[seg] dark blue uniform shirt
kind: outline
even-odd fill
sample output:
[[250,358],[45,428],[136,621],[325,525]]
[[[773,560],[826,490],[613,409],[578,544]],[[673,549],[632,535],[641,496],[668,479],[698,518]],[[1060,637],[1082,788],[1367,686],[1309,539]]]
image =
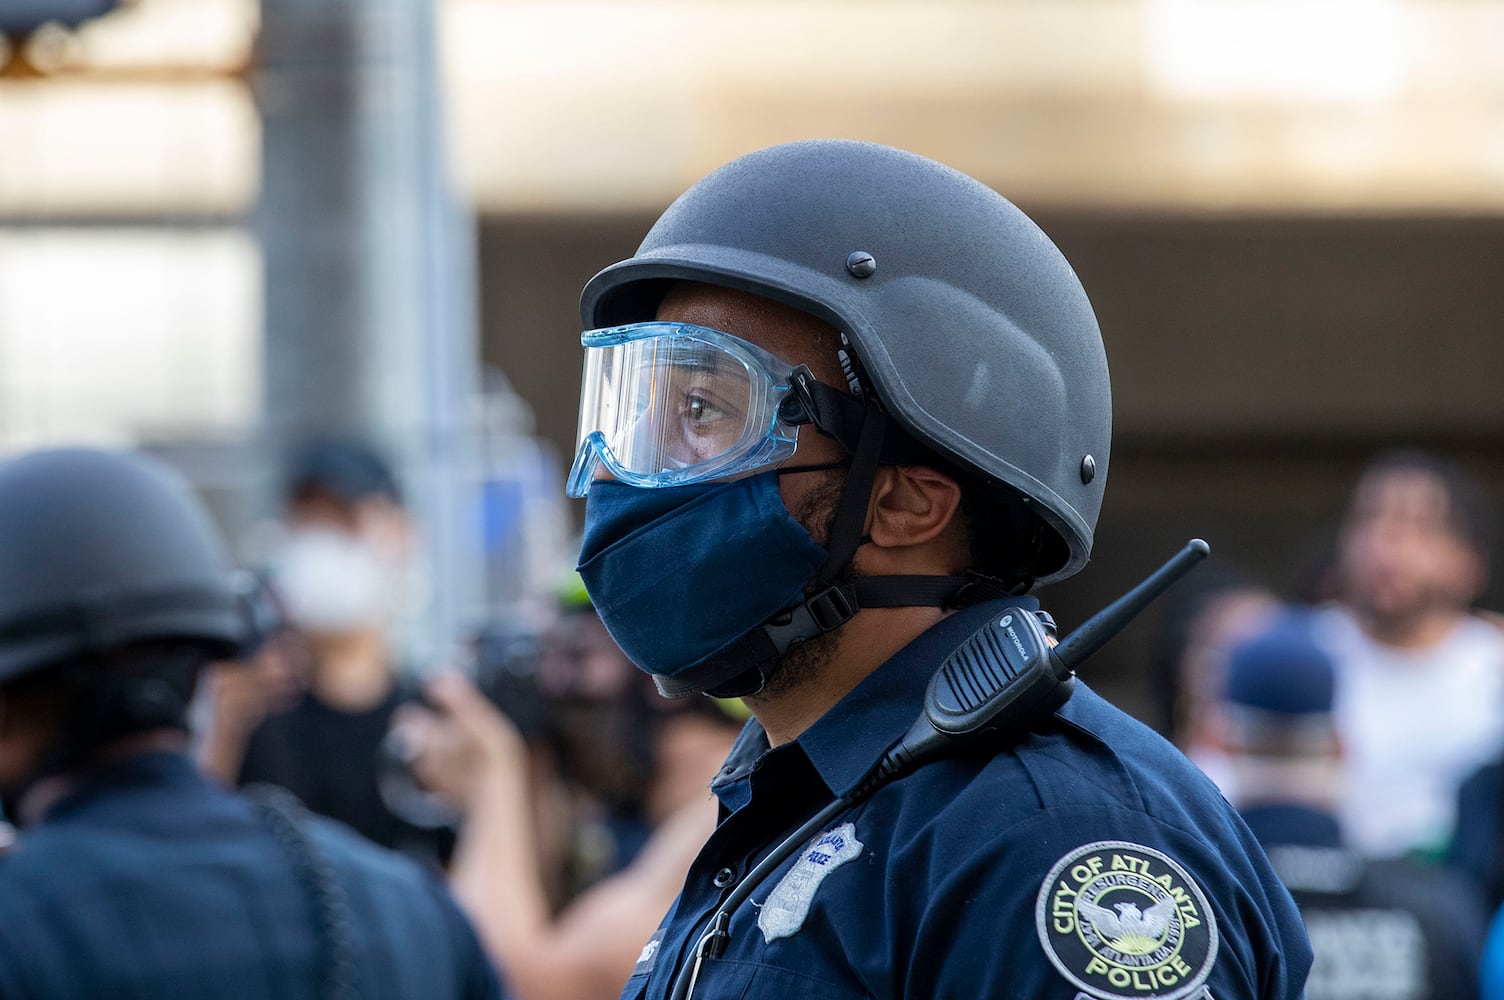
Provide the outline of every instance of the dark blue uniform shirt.
[[[1248,829],[1207,779],[1161,738],[1080,685],[1069,703],[1022,742],[992,755],[939,760],[883,788],[820,832],[734,912],[726,953],[705,963],[693,995],[700,998],[1044,998],[1213,997],[1217,1000],[1294,1000],[1300,996],[1311,957],[1298,913]],[[720,800],[722,820],[692,866],[679,899],[644,951],[622,996],[664,998],[719,903],[757,860],[838,794],[848,791],[919,714],[927,681],[944,657],[1004,606],[990,603],[952,615],[893,657],[794,742],[770,750],[761,727],[749,723],[712,788]]]
[[[136,756],[98,775],[53,808],[0,862],[0,999],[23,1000],[203,998],[207,1000],[315,1000],[323,973],[309,890],[297,877],[287,852],[249,802],[210,783],[179,753]],[[309,817],[306,827],[348,896],[356,995],[364,999],[499,997],[501,989],[468,924],[439,882],[429,873],[330,821]]]

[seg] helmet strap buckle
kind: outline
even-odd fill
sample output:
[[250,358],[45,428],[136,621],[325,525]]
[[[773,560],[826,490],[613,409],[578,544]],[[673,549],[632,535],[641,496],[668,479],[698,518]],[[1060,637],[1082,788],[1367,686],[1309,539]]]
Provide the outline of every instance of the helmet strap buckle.
[[854,595],[847,587],[832,585],[821,590],[796,607],[777,616],[761,627],[777,653],[782,655],[790,648],[810,639],[834,630],[854,616],[859,609]]

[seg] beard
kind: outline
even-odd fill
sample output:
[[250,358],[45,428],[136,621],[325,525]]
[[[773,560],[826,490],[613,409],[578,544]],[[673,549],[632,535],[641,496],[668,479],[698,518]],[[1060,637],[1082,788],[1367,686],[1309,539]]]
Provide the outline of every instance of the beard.
[[[788,649],[773,665],[768,674],[764,687],[754,698],[774,698],[782,696],[823,674],[838,643],[839,627]],[[828,545],[846,476],[843,471],[822,473],[822,483],[809,493],[792,513],[818,543]],[[834,580],[835,585],[844,585],[861,577],[849,561]],[[813,583],[806,593],[812,594],[819,586]]]

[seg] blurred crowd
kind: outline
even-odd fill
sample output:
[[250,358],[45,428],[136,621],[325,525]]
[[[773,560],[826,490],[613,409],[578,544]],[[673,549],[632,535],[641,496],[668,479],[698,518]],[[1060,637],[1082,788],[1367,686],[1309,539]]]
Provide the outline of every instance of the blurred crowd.
[[[254,646],[210,669],[193,705],[195,756],[202,770],[227,786],[280,786],[313,810],[443,873],[512,995],[525,1000],[616,996],[718,817],[709,787],[746,715],[739,702],[662,699],[612,642],[576,576],[563,579],[546,609],[478,630],[442,668],[399,661],[392,630],[404,601],[413,536],[400,485],[378,453],[352,440],[309,445],[287,471],[284,509],[251,600],[261,628]],[[1457,467],[1433,455],[1403,451],[1375,459],[1355,484],[1328,564],[1306,594],[1286,595],[1227,569],[1209,569],[1168,601],[1154,670],[1163,732],[1216,781],[1253,830],[1302,909],[1316,954],[1309,1000],[1504,998],[1504,648],[1502,621],[1474,607],[1488,580],[1492,511],[1479,490]]]
[[1246,819],[1302,909],[1316,957],[1306,995],[1312,1000],[1341,998],[1504,997],[1504,794],[1504,622],[1474,608],[1488,580],[1492,511],[1475,483],[1449,461],[1421,452],[1396,452],[1375,458],[1354,484],[1330,558],[1307,594],[1285,595],[1224,569],[1180,594],[1170,610],[1156,665],[1164,732],[1213,778]]

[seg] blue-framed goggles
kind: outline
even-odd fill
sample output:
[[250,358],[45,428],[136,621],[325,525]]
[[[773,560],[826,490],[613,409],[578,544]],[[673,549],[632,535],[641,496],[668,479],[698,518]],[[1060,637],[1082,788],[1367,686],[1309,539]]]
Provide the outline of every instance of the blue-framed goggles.
[[779,405],[788,392],[795,367],[748,342],[717,330],[684,323],[651,321],[585,332],[581,339],[586,351],[582,385],[578,450],[565,487],[569,497],[585,497],[594,479],[609,477],[630,485],[649,488],[682,485],[737,475],[785,460],[795,452],[798,427],[780,420]]

